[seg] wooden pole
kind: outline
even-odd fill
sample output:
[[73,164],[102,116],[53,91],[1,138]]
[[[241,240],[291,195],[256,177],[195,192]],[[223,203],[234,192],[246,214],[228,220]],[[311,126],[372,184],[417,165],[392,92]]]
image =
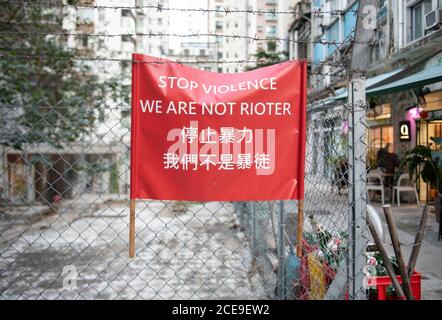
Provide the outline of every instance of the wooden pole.
[[377,232],[376,229],[371,222],[369,215],[367,215],[367,223],[374,240],[383,260],[384,264],[391,279],[394,288],[396,292],[400,297],[405,298],[405,295],[403,290],[397,278],[392,265],[389,259],[388,253],[387,252],[382,242],[382,241]]
[[402,280],[402,285],[406,296],[408,300],[413,300],[413,297],[409,278],[407,273],[403,256],[398,237],[397,230],[392,216],[391,205],[384,205],[383,208],[384,213],[388,227],[393,247],[396,257],[399,268],[400,273]]
[[304,214],[304,201],[303,199],[298,201],[298,208],[297,227],[297,255],[300,259],[302,255],[302,244],[303,234]]
[[130,217],[129,242],[130,240],[129,247],[129,258],[133,258],[135,254],[135,208],[136,200],[134,199],[130,199]]
[[408,275],[410,278],[414,270],[417,260],[417,259],[424,236],[427,223],[429,210],[429,206],[425,205],[423,209],[421,218],[418,230],[415,239],[411,254],[410,255],[407,269]]

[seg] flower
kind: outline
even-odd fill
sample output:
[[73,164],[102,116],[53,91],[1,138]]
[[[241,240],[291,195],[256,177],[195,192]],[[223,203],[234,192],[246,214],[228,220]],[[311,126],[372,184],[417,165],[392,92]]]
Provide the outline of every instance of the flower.
[[376,266],[378,263],[375,257],[369,257],[367,260],[367,265],[372,266]]
[[348,134],[349,130],[349,123],[347,120],[343,122],[341,126],[341,134],[346,135]]
[[336,237],[333,237],[327,244],[327,248],[330,252],[334,253],[338,252],[340,244],[341,244],[342,240]]

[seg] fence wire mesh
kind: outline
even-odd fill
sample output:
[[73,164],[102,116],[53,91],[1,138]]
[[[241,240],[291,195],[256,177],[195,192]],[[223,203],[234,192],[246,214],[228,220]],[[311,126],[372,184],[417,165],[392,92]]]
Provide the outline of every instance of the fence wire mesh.
[[[45,38],[116,38],[128,36],[135,38],[201,37],[228,38],[232,41],[268,41],[266,37],[235,34],[193,33],[189,34],[145,33],[98,33],[88,29],[62,32],[41,25],[36,31],[27,25],[13,26],[19,9],[10,19],[6,29],[2,23],[1,65],[3,72],[1,83],[29,76],[34,86],[13,88],[13,93],[2,91],[0,108],[0,299],[7,299],[310,299],[345,299],[349,290],[349,283],[357,278],[348,270],[364,261],[363,252],[354,252],[356,240],[365,248],[366,238],[358,239],[353,238],[356,227],[364,229],[364,225],[355,226],[354,199],[351,194],[355,179],[352,174],[351,154],[355,143],[366,143],[352,141],[354,106],[343,103],[309,109],[307,123],[305,201],[225,202],[195,202],[136,200],[136,255],[134,259],[128,258],[129,220],[130,107],[125,103],[110,106],[101,101],[96,102],[82,94],[56,99],[57,95],[46,97],[28,95],[28,99],[15,99],[17,90],[32,92],[41,80],[33,77],[45,68],[73,68],[85,64],[90,67],[101,64],[104,70],[132,61],[123,55],[107,56],[84,54],[54,54],[54,48],[31,49],[26,45],[37,45]],[[348,57],[352,42],[353,33],[345,41],[305,40],[289,40],[298,44],[321,44],[335,49],[339,59],[319,63],[310,61],[309,78],[312,86],[328,77],[333,84],[347,77],[349,68]],[[289,15],[311,14],[333,16],[342,14],[339,10],[327,12],[261,11],[255,8],[233,10],[223,8],[212,11],[198,9],[198,14]],[[197,9],[148,6],[99,6],[85,2],[79,8],[91,10],[154,10],[157,16],[169,11],[192,12]],[[43,8],[47,10],[76,8],[62,2],[14,1],[2,2],[4,14],[19,6]],[[251,62],[259,66],[279,61],[209,59],[183,62],[198,66],[232,64],[241,69]],[[34,70],[18,69],[13,62],[25,60],[38,67]],[[26,44],[13,40],[21,36],[27,40]],[[299,210],[304,217],[298,227]],[[71,84],[78,86],[75,76]],[[311,98],[309,108],[316,99]],[[362,276],[361,268],[355,272]]]
[[[125,106],[106,107],[93,111],[98,119],[73,142],[67,141],[62,127],[54,124],[68,110],[80,118],[92,111],[85,105],[70,106],[61,102],[53,107],[44,103],[31,106],[2,105],[2,138],[6,140],[9,134],[8,146],[2,145],[2,187],[0,231],[0,292],[3,299],[26,298],[66,299],[81,298],[200,299],[252,298],[274,299],[344,299],[348,282],[348,234],[352,226],[349,216],[350,202],[348,192],[350,186],[348,156],[350,147],[348,118],[351,110],[346,104],[309,113],[308,119],[302,256],[297,256],[297,219],[299,203],[295,201],[239,202],[215,202],[137,201],[136,258],[128,259],[129,187],[129,154],[130,108]],[[26,143],[26,139],[47,137],[47,130],[53,131],[51,142]]]

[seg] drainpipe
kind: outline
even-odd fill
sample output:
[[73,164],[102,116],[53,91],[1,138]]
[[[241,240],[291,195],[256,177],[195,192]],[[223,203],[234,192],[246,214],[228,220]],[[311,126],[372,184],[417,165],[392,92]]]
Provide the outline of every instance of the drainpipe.
[[398,32],[399,42],[399,48],[400,50],[403,46],[404,42],[404,30],[405,32],[404,25],[404,14],[405,12],[404,7],[404,3],[403,1],[399,1],[398,4],[398,12],[399,28]]

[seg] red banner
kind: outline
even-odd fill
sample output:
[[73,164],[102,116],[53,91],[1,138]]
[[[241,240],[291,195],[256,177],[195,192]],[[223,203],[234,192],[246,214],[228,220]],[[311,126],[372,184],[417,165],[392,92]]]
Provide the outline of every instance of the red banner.
[[243,73],[223,74],[203,71],[174,62],[138,54],[133,54],[131,141],[131,199],[191,200],[196,201],[231,201],[303,199],[306,117],[306,62],[289,61]]

